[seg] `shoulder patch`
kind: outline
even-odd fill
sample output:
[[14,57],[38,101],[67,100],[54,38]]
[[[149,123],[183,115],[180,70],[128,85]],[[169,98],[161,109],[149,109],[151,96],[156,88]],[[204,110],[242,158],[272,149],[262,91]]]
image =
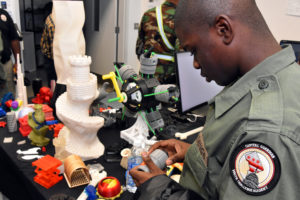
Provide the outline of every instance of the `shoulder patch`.
[[234,150],[231,156],[230,161],[230,173],[233,180],[241,190],[248,194],[257,196],[265,194],[271,191],[275,187],[279,180],[281,172],[281,168],[279,159],[274,151],[268,146],[262,143],[258,142],[248,142],[242,144]]

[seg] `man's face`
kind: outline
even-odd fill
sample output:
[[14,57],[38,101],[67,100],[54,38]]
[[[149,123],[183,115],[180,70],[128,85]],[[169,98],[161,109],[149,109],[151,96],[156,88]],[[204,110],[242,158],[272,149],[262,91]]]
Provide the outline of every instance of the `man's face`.
[[222,86],[225,86],[229,84],[237,78],[237,67],[233,66],[233,61],[232,54],[229,54],[227,49],[231,48],[223,44],[222,39],[213,29],[206,26],[202,29],[198,28],[198,32],[195,28],[184,29],[183,32],[180,27],[176,28],[176,34],[179,39],[181,44],[186,51],[190,51],[194,56],[194,67],[201,70],[201,76],[205,77],[208,82],[212,80],[216,81],[216,83]]

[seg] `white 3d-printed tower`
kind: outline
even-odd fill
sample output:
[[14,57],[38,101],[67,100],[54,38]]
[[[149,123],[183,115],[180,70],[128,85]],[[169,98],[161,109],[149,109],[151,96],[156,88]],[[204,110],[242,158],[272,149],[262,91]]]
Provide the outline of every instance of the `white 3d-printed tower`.
[[61,130],[57,139],[53,141],[55,147],[56,153],[55,157],[59,159],[63,159],[72,154],[76,154],[82,158],[82,160],[88,160],[97,158],[103,155],[104,147],[97,137],[97,132],[104,124],[104,120],[102,117],[94,116],[89,116],[89,108],[94,99],[98,97],[99,93],[97,89],[97,77],[90,72],[91,57],[83,56],[70,56],[69,59],[71,66],[71,75],[67,82],[67,91],[61,95],[59,97],[56,102],[56,112],[57,116],[65,125]]

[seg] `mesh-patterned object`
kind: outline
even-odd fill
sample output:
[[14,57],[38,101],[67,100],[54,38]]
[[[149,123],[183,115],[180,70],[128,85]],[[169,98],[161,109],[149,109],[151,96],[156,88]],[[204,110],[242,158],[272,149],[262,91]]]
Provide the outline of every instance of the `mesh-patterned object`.
[[90,181],[88,176],[86,176],[84,169],[81,168],[76,170],[72,173],[70,182],[68,183],[71,188],[78,186],[84,185],[89,183]]
[[69,187],[71,188],[87,184],[90,182],[90,176],[89,172],[87,168],[79,156],[75,155],[71,155],[67,157],[64,162],[65,167],[65,171],[64,175]]
[[12,112],[8,112],[6,115],[7,119],[7,124],[8,130],[9,132],[13,132],[17,131],[17,121],[16,116],[14,111],[10,111]]

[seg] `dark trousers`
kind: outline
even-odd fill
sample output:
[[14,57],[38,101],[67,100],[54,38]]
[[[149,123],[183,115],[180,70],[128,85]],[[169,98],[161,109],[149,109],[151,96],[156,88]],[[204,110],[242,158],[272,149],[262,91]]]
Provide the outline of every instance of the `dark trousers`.
[[47,71],[48,86],[50,89],[51,85],[51,80],[55,80],[56,82],[57,78],[57,77],[54,65],[54,60],[52,59],[50,59],[46,56],[44,56],[44,62],[45,60],[44,64],[45,68]]

